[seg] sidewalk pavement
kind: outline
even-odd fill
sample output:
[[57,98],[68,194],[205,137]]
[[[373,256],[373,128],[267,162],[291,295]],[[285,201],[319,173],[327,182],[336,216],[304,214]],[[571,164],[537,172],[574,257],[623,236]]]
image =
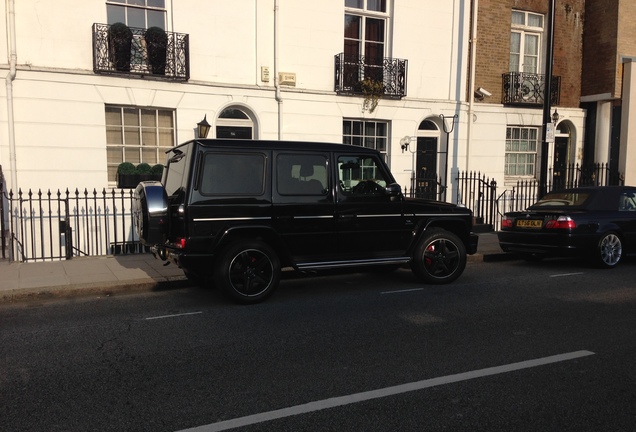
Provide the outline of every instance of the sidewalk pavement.
[[[7,303],[56,298],[65,298],[94,295],[101,296],[127,292],[148,292],[190,286],[181,269],[176,266],[154,258],[152,254],[134,254],[128,255],[89,257],[75,257],[70,260],[48,262],[12,263],[0,261],[0,304]],[[509,257],[500,249],[496,232],[479,233],[479,241],[477,253],[468,257],[468,262],[492,261]]]

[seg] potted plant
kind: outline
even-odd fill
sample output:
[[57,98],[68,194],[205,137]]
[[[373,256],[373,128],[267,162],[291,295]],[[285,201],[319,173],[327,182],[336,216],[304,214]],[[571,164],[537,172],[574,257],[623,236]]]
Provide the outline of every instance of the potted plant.
[[151,174],[153,178],[153,180],[156,180],[160,181],[162,177],[163,171],[164,166],[161,164],[157,164],[151,167]]
[[147,163],[141,163],[136,166],[135,171],[138,177],[139,181],[143,181],[152,180],[151,176],[151,166]]
[[364,106],[371,113],[375,110],[378,104],[380,98],[384,93],[384,86],[382,82],[375,80],[371,78],[366,78],[360,82],[362,91],[365,97]]
[[135,166],[129,162],[123,162],[119,164],[117,171],[117,186],[120,188],[135,188],[139,182],[139,177],[137,174]]
[[119,22],[110,26],[108,30],[109,50],[111,60],[118,71],[124,71],[129,72],[131,64],[131,55],[133,34],[129,27],[123,23]]
[[167,49],[168,38],[166,32],[160,27],[153,26],[147,29],[145,33],[145,39],[147,48],[149,65],[152,73],[157,74],[164,75],[165,73]]

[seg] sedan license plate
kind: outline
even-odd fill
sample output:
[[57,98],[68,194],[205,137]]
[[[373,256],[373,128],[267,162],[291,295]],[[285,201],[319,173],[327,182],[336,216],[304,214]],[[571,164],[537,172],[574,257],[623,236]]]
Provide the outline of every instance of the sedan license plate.
[[539,229],[541,228],[543,224],[543,220],[532,220],[522,219],[516,221],[516,227],[520,228],[524,228]]

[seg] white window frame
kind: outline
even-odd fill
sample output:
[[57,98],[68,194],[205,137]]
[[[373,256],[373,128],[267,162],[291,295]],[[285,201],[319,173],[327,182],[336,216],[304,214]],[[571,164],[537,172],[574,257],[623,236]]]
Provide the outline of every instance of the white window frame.
[[[388,160],[389,138],[389,128],[390,124],[388,121],[359,119],[351,118],[343,118],[343,143],[365,147],[372,148],[380,152],[384,157],[387,162]],[[377,135],[377,125],[383,123],[385,131],[385,135]],[[374,124],[374,130],[376,133],[372,135],[367,134],[367,125],[372,123]],[[361,126],[361,133],[357,134],[353,133],[355,129],[354,124],[358,122]],[[351,133],[345,135],[345,122],[349,122],[351,126]]]
[[[388,39],[388,35],[391,34],[389,30],[389,25],[390,23],[388,10],[390,10],[390,0],[386,0],[386,11],[384,12],[373,11],[368,9],[368,2],[371,0],[362,0],[363,8],[357,8],[345,6],[345,16],[349,15],[361,17],[360,33],[357,40],[360,48],[360,56],[365,56],[365,52],[366,38],[365,40],[367,18],[379,19],[384,21],[383,50],[383,58],[388,56],[389,43]],[[345,40],[355,40],[353,39],[347,39],[345,36]]]
[[[536,178],[537,166],[537,158],[540,141],[540,128],[535,127],[508,125],[506,129],[505,152],[505,163],[504,174],[507,177],[524,178]],[[526,131],[526,136],[523,135]]]
[[[143,162],[153,165],[165,163],[165,152],[175,146],[176,140],[176,110],[160,108],[110,105],[105,105],[106,117],[106,138],[108,182],[116,182],[117,167],[123,162],[130,162],[136,165]],[[125,111],[136,110],[138,118],[138,125],[125,124]],[[142,119],[142,111],[154,111],[155,126],[144,125]],[[159,125],[159,112],[171,115],[172,127],[164,127]],[[108,124],[108,110],[120,110],[119,124]],[[144,137],[150,132],[154,132],[154,144],[144,145]],[[117,142],[109,142],[110,134],[114,132],[119,129]],[[170,145],[162,145],[161,138],[171,136]],[[137,151],[138,157],[126,159],[131,149]],[[135,142],[129,143],[127,137],[136,136]],[[122,156],[115,161],[112,156],[118,152]]]
[[[509,60],[509,64],[510,72],[514,72],[539,73],[542,69],[543,38],[544,34],[545,19],[544,15],[526,11],[512,10],[512,16],[522,16],[523,24],[515,24],[511,18],[511,48],[510,57],[514,55],[518,55],[518,61],[517,68],[513,67],[513,62]],[[527,37],[537,37],[537,53],[526,53],[526,41]],[[512,34],[519,34],[519,53],[512,53]],[[535,67],[529,69],[525,62],[527,57],[536,57],[536,63]],[[541,19],[541,26],[536,26],[528,25],[529,19],[535,17]]]
[[[163,2],[163,7],[148,5],[149,0],[141,0],[143,5],[136,4],[139,0],[106,0],[107,12],[109,7],[109,6],[116,7],[123,7],[125,11],[125,19],[124,24],[128,25],[132,27],[137,27],[128,23],[128,11],[132,9],[139,10],[144,10],[144,26],[140,28],[149,28],[148,21],[148,11],[155,11],[163,13],[163,23],[160,27],[166,31],[167,11],[165,4],[165,0]],[[108,22],[108,24],[114,24],[114,22]]]

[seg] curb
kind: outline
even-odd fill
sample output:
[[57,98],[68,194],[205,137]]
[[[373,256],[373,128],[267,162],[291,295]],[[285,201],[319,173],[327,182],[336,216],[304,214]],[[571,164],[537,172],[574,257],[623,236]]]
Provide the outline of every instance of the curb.
[[192,284],[184,277],[176,277],[172,278],[150,279],[141,279],[117,282],[86,284],[66,285],[50,287],[23,288],[10,290],[5,292],[0,295],[0,304],[4,304],[42,300],[76,298],[92,296],[108,296],[123,293],[130,293],[153,292],[170,290],[188,287]]

